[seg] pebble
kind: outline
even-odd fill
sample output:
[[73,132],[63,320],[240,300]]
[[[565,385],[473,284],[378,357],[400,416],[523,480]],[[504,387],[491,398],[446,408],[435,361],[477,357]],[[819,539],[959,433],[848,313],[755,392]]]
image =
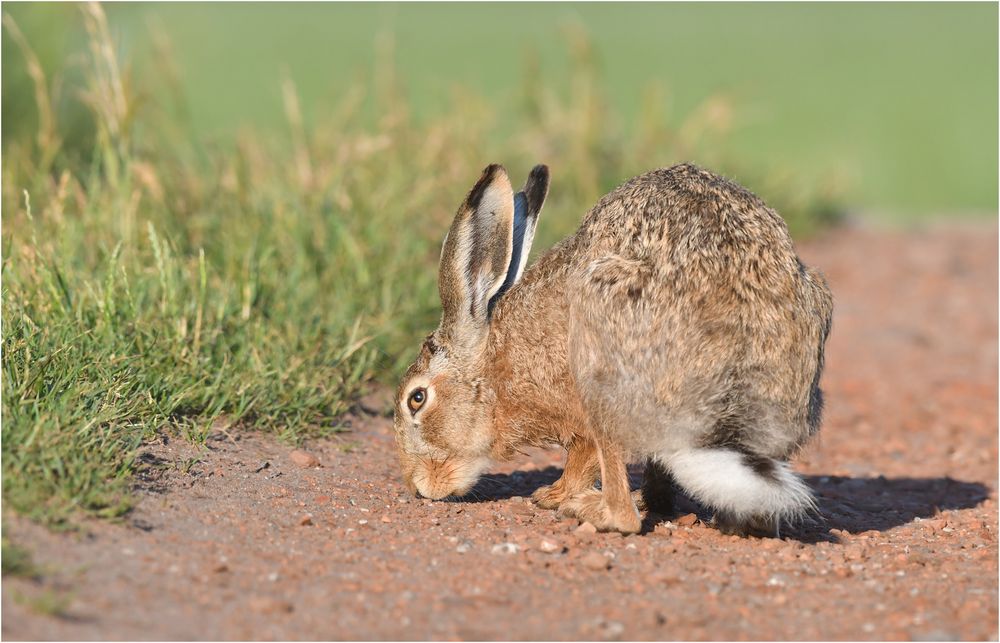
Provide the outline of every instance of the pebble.
[[536,513],[535,509],[532,505],[528,504],[520,503],[511,505],[511,511],[516,514],[523,515],[533,515]]
[[472,543],[468,541],[464,541],[458,544],[456,548],[456,552],[462,554],[466,553],[472,549]]
[[310,526],[314,524],[311,514],[305,514],[299,519],[298,524],[301,526]]
[[653,584],[673,585],[682,582],[680,571],[673,569],[668,570],[662,570],[652,573],[649,577],[649,581]]
[[690,513],[680,517],[676,520],[676,524],[680,526],[691,526],[695,525],[698,520],[697,515],[693,513]]
[[597,552],[589,552],[580,558],[581,564],[588,568],[596,571],[608,569],[611,565],[609,559],[602,554]]
[[786,582],[783,576],[777,575],[772,575],[766,583],[767,586],[776,587],[782,587],[786,585]]
[[491,548],[491,554],[497,555],[504,554],[516,554],[520,549],[518,545],[508,542],[497,544]]
[[289,457],[293,463],[301,468],[314,468],[320,466],[320,461],[316,456],[306,451],[298,449],[296,449],[290,452]]
[[577,527],[574,531],[578,534],[597,534],[597,529],[593,524],[589,522],[584,522]]
[[617,621],[603,621],[603,620],[597,624],[595,628],[599,638],[606,640],[617,640],[624,633],[624,625]]
[[864,548],[857,545],[850,545],[844,551],[844,558],[851,561],[861,560],[866,557]]
[[673,533],[675,525],[668,521],[666,523],[662,523],[658,524],[654,527],[653,534],[659,537],[665,537],[669,538]]
[[250,609],[256,612],[267,614],[290,613],[294,610],[294,606],[289,602],[267,597],[254,597],[249,600],[249,605]]

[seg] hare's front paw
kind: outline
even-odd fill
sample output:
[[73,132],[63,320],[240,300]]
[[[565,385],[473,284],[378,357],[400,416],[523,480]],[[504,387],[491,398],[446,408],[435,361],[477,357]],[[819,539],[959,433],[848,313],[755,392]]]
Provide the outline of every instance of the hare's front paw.
[[609,532],[616,531],[624,534],[637,533],[641,530],[641,520],[638,513],[630,502],[628,507],[624,507],[619,511],[614,511],[608,507],[604,500],[602,491],[595,489],[591,489],[575,495],[564,502],[559,508],[560,513],[567,516],[576,518],[583,522],[589,522],[602,532]]
[[544,509],[557,509],[566,499],[566,494],[563,486],[557,482],[557,483],[540,487],[531,496],[533,501],[540,507]]

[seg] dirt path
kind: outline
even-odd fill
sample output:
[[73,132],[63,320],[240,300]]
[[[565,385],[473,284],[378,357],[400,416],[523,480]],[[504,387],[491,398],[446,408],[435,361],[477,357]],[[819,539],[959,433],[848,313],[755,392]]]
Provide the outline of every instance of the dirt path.
[[[377,416],[360,417],[347,437],[308,445],[323,467],[302,469],[291,461],[288,448],[261,436],[215,434],[204,452],[177,440],[149,446],[139,506],[124,525],[89,522],[86,534],[55,534],[8,516],[10,536],[30,550],[46,572],[40,580],[4,579],[2,638],[143,639],[526,639],[980,639],[997,637],[997,228],[982,224],[909,233],[845,229],[801,248],[804,258],[826,272],[838,301],[824,384],[829,408],[821,437],[795,464],[817,491],[827,528],[803,528],[783,540],[740,539],[723,535],[683,514],[701,509],[683,500],[680,513],[640,536],[580,534],[575,525],[520,499],[558,475],[562,454],[541,451],[501,467],[477,488],[478,502],[429,502],[410,498],[398,480],[390,421]],[[185,474],[184,462],[195,455],[201,459]],[[61,615],[39,614],[42,603]]]

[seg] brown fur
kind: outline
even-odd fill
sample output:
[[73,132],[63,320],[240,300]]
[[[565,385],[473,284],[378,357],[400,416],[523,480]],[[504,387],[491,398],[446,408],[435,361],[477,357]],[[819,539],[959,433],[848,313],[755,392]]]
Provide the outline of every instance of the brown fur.
[[[525,445],[561,444],[570,450],[563,478],[535,493],[538,502],[590,521],[602,529],[637,531],[639,518],[630,496],[625,465],[634,458],[660,458],[664,476],[670,476],[672,456],[688,454],[744,458],[740,475],[757,475],[762,484],[790,482],[781,465],[818,429],[822,399],[818,386],[833,302],[823,276],[799,262],[783,220],[754,195],[734,183],[692,165],[678,165],[636,177],[600,200],[585,218],[579,230],[546,253],[525,271],[520,281],[497,299],[490,315],[467,276],[483,275],[490,284],[503,279],[502,256],[510,260],[511,216],[478,207],[474,194],[512,194],[505,170],[491,165],[459,210],[441,256],[442,322],[404,377],[397,396],[396,425],[405,476],[413,477],[422,462],[468,462],[506,458]],[[436,389],[425,410],[408,419],[405,396],[422,381]],[[548,175],[535,170],[524,191],[535,217],[547,191]],[[737,520],[767,523],[785,515],[782,508],[757,512],[737,510]],[[684,469],[679,459],[676,464],[696,493],[705,476]],[[466,490],[471,483],[457,474],[444,477]],[[432,494],[451,493],[435,474]],[[591,489],[599,472],[603,490]],[[456,262],[465,247],[466,266]],[[481,467],[467,464],[464,473]]]

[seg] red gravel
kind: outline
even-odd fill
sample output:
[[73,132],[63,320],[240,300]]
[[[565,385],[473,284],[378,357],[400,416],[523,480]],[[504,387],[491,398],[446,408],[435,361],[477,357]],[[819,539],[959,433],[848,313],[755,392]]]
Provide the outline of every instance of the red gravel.
[[[922,639],[997,639],[997,227],[973,223],[906,233],[844,229],[802,247],[803,258],[826,272],[837,301],[824,382],[829,406],[823,432],[795,464],[816,490],[826,525],[799,528],[782,540],[727,537],[702,524],[709,516],[685,499],[671,522],[648,523],[642,536],[594,534],[525,501],[533,489],[558,477],[562,454],[541,451],[496,469],[467,502],[434,502],[410,498],[398,479],[390,419],[360,416],[347,436],[306,445],[321,467],[269,438],[255,435],[213,436],[204,452],[178,439],[147,446],[139,505],[123,525],[89,521],[81,533],[54,533],[7,515],[9,537],[30,550],[44,571],[41,579],[4,578],[2,638],[117,639]],[[186,475],[171,465],[193,455],[202,458]],[[37,605],[47,599],[58,614],[43,615]],[[388,406],[384,391],[367,405]]]

